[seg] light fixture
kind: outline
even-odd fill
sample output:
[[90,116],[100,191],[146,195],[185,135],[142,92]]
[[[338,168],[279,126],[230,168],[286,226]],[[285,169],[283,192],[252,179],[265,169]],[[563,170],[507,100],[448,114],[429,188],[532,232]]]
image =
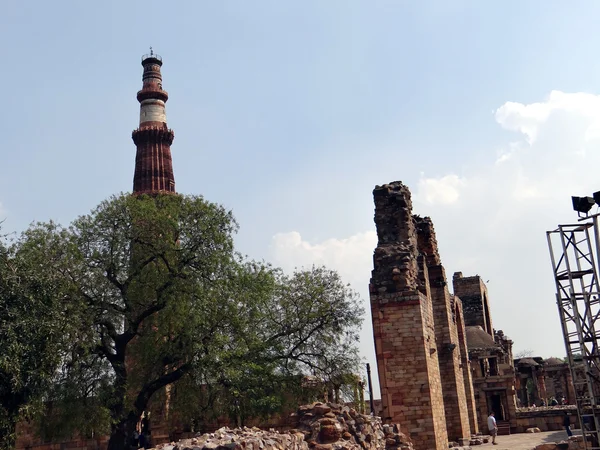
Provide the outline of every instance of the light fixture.
[[598,201],[600,201],[600,192],[594,193],[594,197],[580,197],[572,196],[573,209],[578,212],[587,214],[596,202],[596,194],[598,194]]

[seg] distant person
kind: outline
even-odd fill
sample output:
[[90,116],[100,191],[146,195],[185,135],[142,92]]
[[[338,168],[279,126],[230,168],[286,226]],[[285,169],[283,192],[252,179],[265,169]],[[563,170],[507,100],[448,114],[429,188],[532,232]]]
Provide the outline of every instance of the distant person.
[[570,417],[567,411],[565,411],[563,424],[565,427],[568,437],[572,436],[573,434],[570,428]]
[[141,448],[148,449],[151,447],[150,438],[151,433],[150,426],[149,413],[145,412],[142,416],[141,423],[141,428],[139,438],[139,445]]
[[565,397],[563,396],[562,396],[560,401],[561,405],[566,405],[567,403],[567,401]]
[[556,406],[558,405],[558,401],[553,397],[551,397],[550,402],[550,406]]
[[545,407],[546,405],[546,403],[544,399],[542,399],[540,403],[541,408],[542,407]]
[[492,437],[492,444],[494,445],[498,445],[496,441],[496,437],[498,432],[498,429],[495,417],[495,414],[492,410],[489,415],[487,421],[489,432]]

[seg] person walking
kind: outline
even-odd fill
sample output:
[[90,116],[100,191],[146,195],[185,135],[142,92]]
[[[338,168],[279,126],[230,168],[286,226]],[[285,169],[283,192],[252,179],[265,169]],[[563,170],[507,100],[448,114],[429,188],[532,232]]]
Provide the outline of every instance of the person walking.
[[565,427],[568,437],[572,436],[573,434],[570,428],[570,417],[567,411],[565,411],[564,415],[564,419],[563,424]]
[[497,435],[498,429],[495,417],[495,414],[492,410],[489,415],[487,421],[489,432],[492,437],[492,444],[494,445],[498,445],[496,441],[496,437]]
[[143,412],[140,424],[139,443],[139,448],[147,449],[151,448],[151,434],[150,425],[149,412]]

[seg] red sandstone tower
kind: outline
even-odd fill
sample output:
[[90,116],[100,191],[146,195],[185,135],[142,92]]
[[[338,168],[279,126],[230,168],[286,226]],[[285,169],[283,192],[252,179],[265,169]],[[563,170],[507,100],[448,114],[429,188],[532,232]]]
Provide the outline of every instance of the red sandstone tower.
[[[133,195],[146,194],[166,194],[175,193],[175,184],[170,147],[174,138],[174,132],[167,127],[165,104],[168,99],[168,94],[162,87],[162,77],[161,72],[162,58],[150,48],[150,54],[142,56],[143,76],[143,87],[137,94],[137,99],[140,103],[140,113],[139,126],[132,134],[132,138],[137,148],[133,186]],[[158,396],[153,398],[148,406],[152,419],[152,438],[155,443],[168,440],[168,419],[170,396],[170,388],[168,386],[157,392]],[[132,373],[135,369],[136,350],[134,346],[133,351],[127,355],[126,364]],[[156,327],[157,323],[153,323],[152,327]]]
[[175,193],[175,186],[170,147],[174,138],[174,132],[167,127],[165,104],[168,99],[168,93],[162,89],[162,77],[161,72],[162,58],[151,50],[150,54],[142,56],[143,74],[143,87],[137,94],[137,98],[140,103],[140,115],[139,128],[133,131],[132,138],[137,148],[133,188],[133,194]]

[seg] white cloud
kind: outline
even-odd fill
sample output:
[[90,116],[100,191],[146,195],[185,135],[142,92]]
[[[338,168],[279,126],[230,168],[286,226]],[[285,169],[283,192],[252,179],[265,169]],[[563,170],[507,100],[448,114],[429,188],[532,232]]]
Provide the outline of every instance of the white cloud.
[[432,204],[450,204],[457,201],[461,192],[467,185],[466,181],[454,174],[446,175],[438,179],[434,178],[427,178],[421,177],[418,188],[427,203]]
[[590,128],[591,136],[598,137],[598,120],[600,116],[600,97],[586,93],[566,93],[559,91],[552,91],[546,101],[533,103],[527,105],[516,102],[507,102],[495,111],[495,117],[498,123],[506,129],[520,132],[526,136],[527,141],[531,144],[535,143],[541,128],[547,123],[552,114],[558,112],[564,112],[570,115],[578,116],[582,121],[591,120]]
[[327,266],[337,270],[344,280],[352,284],[355,290],[359,290],[365,282],[365,274],[369,274],[372,267],[372,255],[377,242],[377,237],[375,231],[360,233],[345,239],[329,239],[319,243],[311,243],[303,239],[299,232],[278,233],[272,239],[270,251],[273,262],[287,270],[291,270],[296,267],[309,267],[314,264]]

